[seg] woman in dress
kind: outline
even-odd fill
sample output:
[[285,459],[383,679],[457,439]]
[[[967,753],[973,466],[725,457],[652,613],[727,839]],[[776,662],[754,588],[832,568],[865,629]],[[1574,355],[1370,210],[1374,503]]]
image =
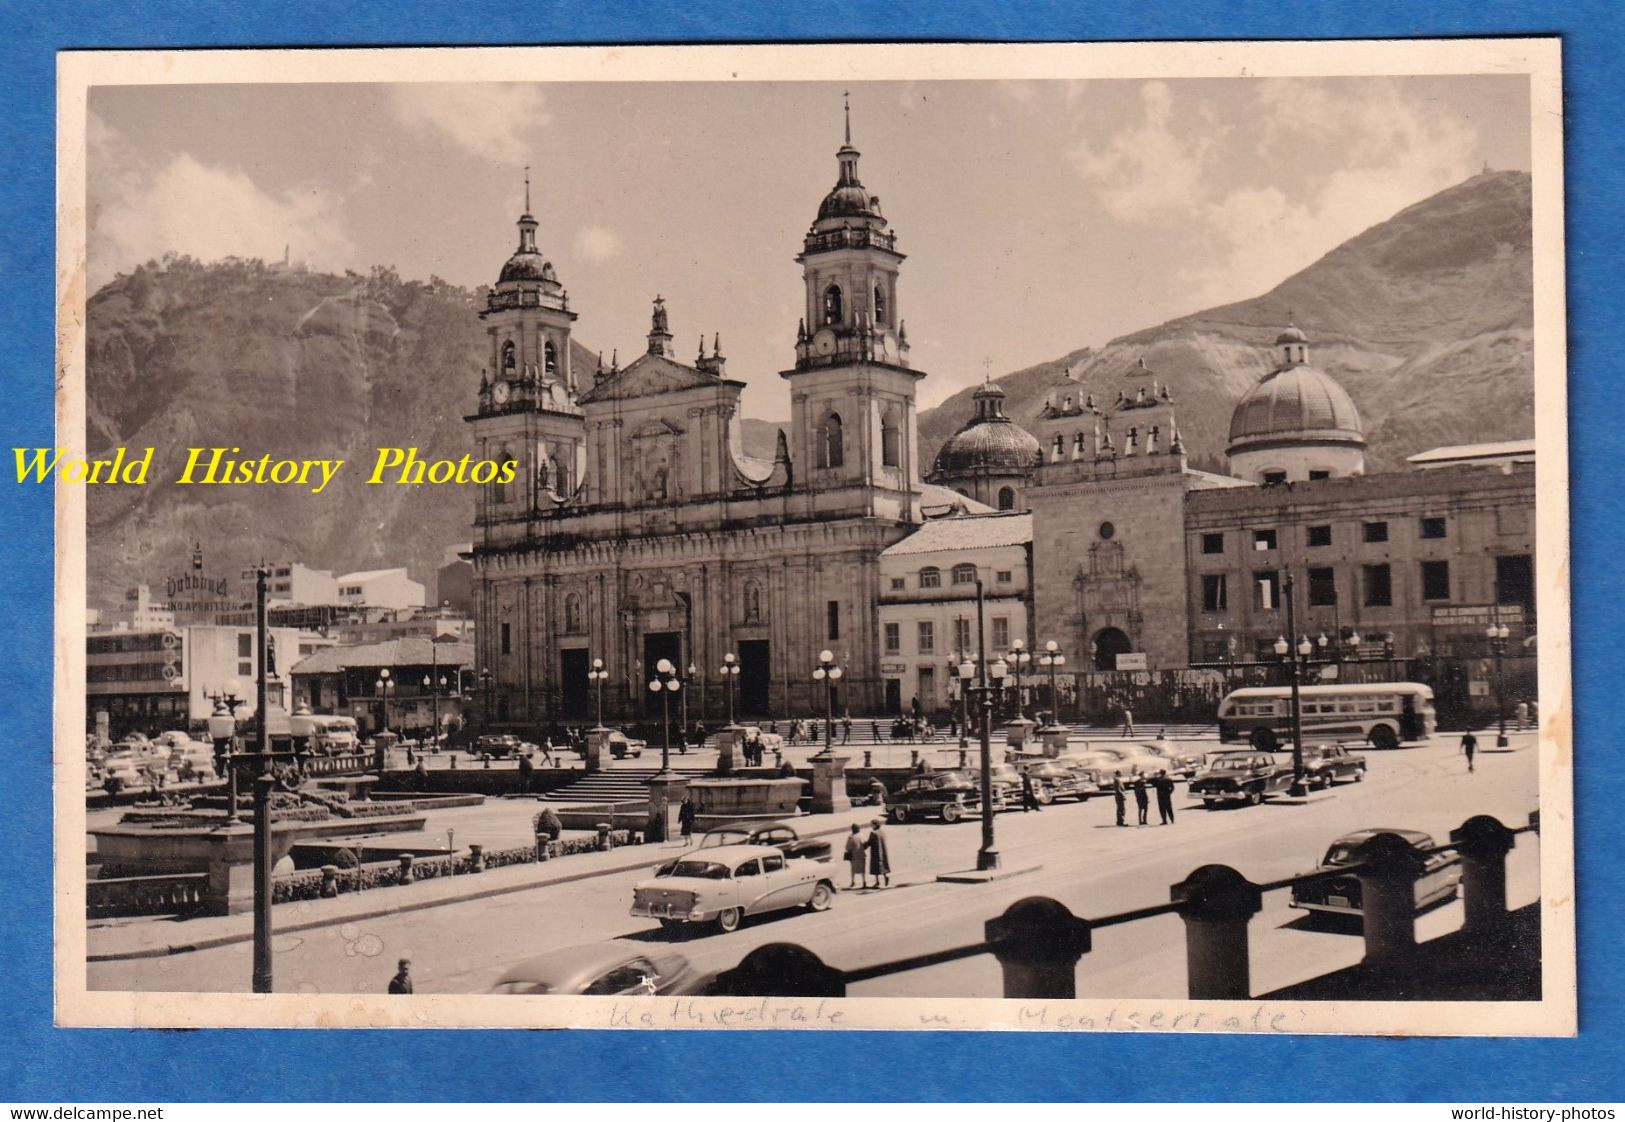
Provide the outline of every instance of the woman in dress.
[[860,879],[864,888],[869,887],[866,872],[867,853],[864,840],[860,835],[861,826],[854,822],[845,845],[844,854],[849,866],[849,889],[858,887]]

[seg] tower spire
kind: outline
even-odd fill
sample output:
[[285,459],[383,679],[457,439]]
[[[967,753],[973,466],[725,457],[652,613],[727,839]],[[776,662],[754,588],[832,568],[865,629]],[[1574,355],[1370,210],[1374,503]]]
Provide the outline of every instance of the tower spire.
[[852,142],[851,138],[850,115],[850,95],[849,91],[843,91],[843,100],[845,120],[845,146],[850,147]]
[[530,166],[525,164],[524,171],[524,180],[525,198],[524,213],[529,214],[531,210],[530,175]]

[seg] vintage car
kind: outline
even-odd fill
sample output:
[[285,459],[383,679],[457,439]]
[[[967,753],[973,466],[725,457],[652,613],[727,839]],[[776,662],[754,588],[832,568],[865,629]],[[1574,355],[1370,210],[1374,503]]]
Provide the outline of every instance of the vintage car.
[[[1160,770],[1178,778],[1190,778],[1203,768],[1205,760],[1203,753],[1183,751],[1177,743],[1160,739],[1152,742],[1142,743],[1135,746],[1145,763],[1155,765],[1150,769],[1152,774]],[[1148,770],[1142,766],[1142,771]]]
[[1022,769],[1032,779],[1035,799],[1040,805],[1047,805],[1058,798],[1070,798],[1080,801],[1086,800],[1095,788],[1076,772],[1052,760],[1044,759],[1023,764]]
[[1243,803],[1257,806],[1268,796],[1285,790],[1291,786],[1294,776],[1292,765],[1268,753],[1249,751],[1226,751],[1212,754],[1207,766],[1190,781],[1189,792],[1192,797],[1200,797],[1205,807],[1211,808],[1222,803]]
[[521,741],[513,734],[490,734],[480,736],[475,740],[472,751],[477,755],[488,755],[494,757],[505,757],[514,755],[521,751]]
[[645,741],[629,738],[623,731],[613,729],[609,734],[607,742],[612,758],[618,759],[627,758],[640,758],[647,745]]
[[1366,759],[1362,754],[1351,752],[1342,743],[1305,746],[1302,754],[1307,786],[1320,789],[1331,787],[1338,780],[1363,781],[1367,765]]
[[[830,840],[814,838],[802,839],[790,825],[782,822],[736,822],[714,827],[705,833],[699,843],[699,849],[739,845],[773,846],[789,858],[803,859],[826,862],[832,860],[832,846]],[[670,875],[673,868],[683,857],[676,857],[661,864],[656,871],[657,876]]]
[[701,993],[711,980],[693,968],[686,957],[674,950],[627,940],[612,940],[588,945],[559,948],[511,966],[489,990],[493,994],[524,995],[659,996]]
[[[1358,862],[1360,845],[1379,833],[1395,833],[1424,855],[1424,871],[1415,884],[1415,904],[1417,912],[1456,897],[1461,876],[1459,856],[1454,852],[1433,853],[1434,839],[1428,834],[1415,830],[1371,828],[1344,835],[1333,842],[1317,866],[1317,871],[1349,866]],[[1353,915],[1362,915],[1361,887],[1358,876],[1352,875],[1330,877],[1292,886],[1290,906],[1311,911]]]
[[[914,818],[937,817],[947,823],[957,822],[967,814],[980,813],[981,805],[979,783],[968,772],[945,771],[911,776],[892,797],[889,812],[893,821],[902,824]],[[995,814],[1005,806],[1001,790],[996,788],[993,793]]]
[[668,874],[635,884],[631,915],[658,919],[662,927],[671,928],[686,924],[710,923],[723,933],[736,931],[745,916],[792,908],[822,911],[829,909],[836,890],[828,865],[815,861],[788,858],[777,848],[765,845],[727,845],[696,851],[677,860]]
[[1004,763],[990,765],[990,779],[997,797],[1001,798],[1008,804],[1012,802],[1019,804],[1022,796],[1022,785],[1021,774],[1015,765]]

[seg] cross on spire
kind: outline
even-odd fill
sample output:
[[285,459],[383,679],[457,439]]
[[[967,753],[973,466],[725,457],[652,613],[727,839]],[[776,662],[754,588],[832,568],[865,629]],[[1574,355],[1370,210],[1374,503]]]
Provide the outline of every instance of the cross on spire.
[[845,118],[845,143],[849,148],[851,145],[850,110],[849,91],[843,91],[843,99]]
[[525,164],[524,171],[525,203],[525,213],[530,213],[531,209],[530,178],[530,166]]
[[990,357],[984,357],[982,364],[984,368],[984,384],[990,384],[991,380],[990,372],[991,366],[991,361]]

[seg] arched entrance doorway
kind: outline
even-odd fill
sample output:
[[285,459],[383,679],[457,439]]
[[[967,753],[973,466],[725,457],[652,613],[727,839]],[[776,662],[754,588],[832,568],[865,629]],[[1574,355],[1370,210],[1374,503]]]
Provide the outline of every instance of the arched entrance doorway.
[[1116,659],[1119,654],[1130,653],[1133,649],[1131,639],[1121,630],[1114,627],[1107,627],[1096,633],[1091,643],[1095,670],[1107,671],[1116,669]]

